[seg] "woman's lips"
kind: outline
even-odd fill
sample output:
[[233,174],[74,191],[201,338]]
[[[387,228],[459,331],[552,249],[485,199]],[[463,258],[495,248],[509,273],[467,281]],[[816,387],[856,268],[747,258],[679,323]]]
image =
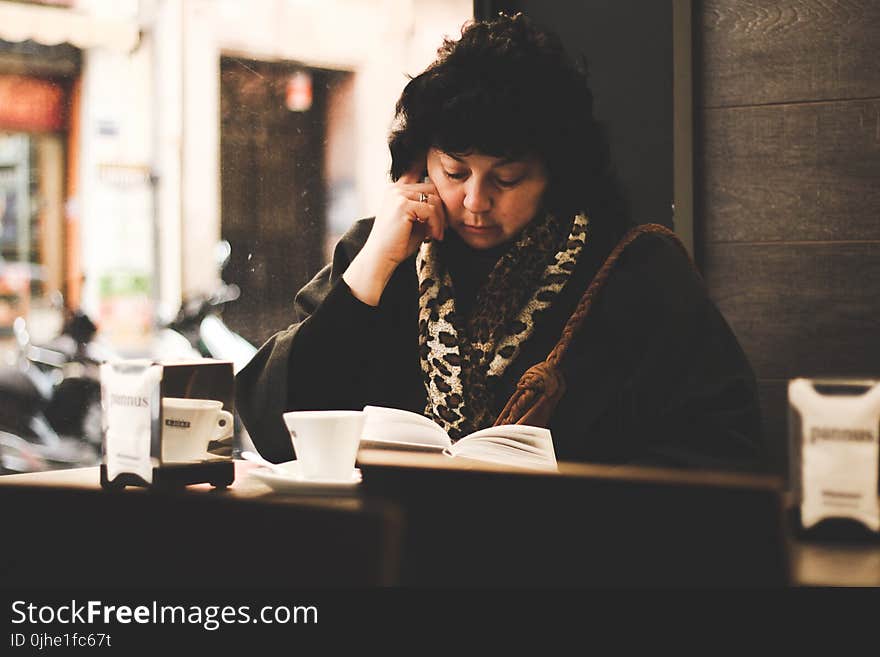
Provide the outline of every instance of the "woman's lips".
[[461,224],[460,228],[468,232],[475,234],[485,234],[490,233],[497,230],[497,226],[492,225],[486,226],[474,226],[465,224]]

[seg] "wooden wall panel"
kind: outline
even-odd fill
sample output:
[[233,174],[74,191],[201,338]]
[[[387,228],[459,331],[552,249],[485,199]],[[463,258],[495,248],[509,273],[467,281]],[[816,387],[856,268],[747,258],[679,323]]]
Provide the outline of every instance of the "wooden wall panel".
[[880,64],[880,2],[865,0],[703,0],[695,3],[696,153],[695,176],[697,252],[711,294],[734,329],[758,376],[768,451],[779,474],[787,473],[787,381],[796,376],[880,376]]
[[806,244],[765,244],[711,243],[707,245],[707,263],[704,273],[711,295],[737,335],[760,379],[786,379],[796,376],[880,376],[880,242],[838,242]]
[[880,100],[872,100],[708,110],[704,112],[702,185],[705,223],[703,233],[707,241],[846,240],[879,240],[880,233]]
[[869,0],[703,0],[698,23],[704,54],[702,70],[705,105],[709,107],[848,98],[880,97],[880,68],[877,57],[878,36],[880,32],[880,2]]

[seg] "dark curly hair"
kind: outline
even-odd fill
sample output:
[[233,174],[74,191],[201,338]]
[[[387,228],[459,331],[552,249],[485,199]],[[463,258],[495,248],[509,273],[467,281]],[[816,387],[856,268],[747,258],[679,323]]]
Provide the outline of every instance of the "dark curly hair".
[[570,217],[583,210],[594,220],[621,233],[628,223],[628,210],[611,163],[606,135],[593,115],[593,99],[584,70],[568,57],[557,35],[538,29],[525,15],[506,16],[502,14],[493,20],[465,23],[459,40],[445,39],[434,62],[425,71],[409,80],[397,103],[394,126],[388,140],[392,158],[391,177],[395,181],[432,147],[451,153],[477,152],[498,157],[538,156],[547,168],[549,181],[544,206],[559,217]]

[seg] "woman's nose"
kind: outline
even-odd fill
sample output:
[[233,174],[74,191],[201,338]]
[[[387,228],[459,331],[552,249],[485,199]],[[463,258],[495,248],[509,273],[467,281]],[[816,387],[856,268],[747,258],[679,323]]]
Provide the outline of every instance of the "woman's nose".
[[472,176],[468,183],[463,204],[468,211],[475,214],[486,212],[491,209],[492,203],[492,199],[490,194],[485,185],[480,181],[475,180]]

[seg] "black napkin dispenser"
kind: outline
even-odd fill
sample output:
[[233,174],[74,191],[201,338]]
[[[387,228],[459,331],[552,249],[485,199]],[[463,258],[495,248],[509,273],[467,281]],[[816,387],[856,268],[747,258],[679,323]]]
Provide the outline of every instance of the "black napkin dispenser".
[[216,487],[227,487],[234,481],[233,449],[234,445],[234,371],[232,362],[209,359],[167,362],[136,359],[110,362],[101,366],[103,433],[102,463],[100,469],[100,486],[109,489],[131,486],[152,487],[177,487],[200,483],[209,483]]

